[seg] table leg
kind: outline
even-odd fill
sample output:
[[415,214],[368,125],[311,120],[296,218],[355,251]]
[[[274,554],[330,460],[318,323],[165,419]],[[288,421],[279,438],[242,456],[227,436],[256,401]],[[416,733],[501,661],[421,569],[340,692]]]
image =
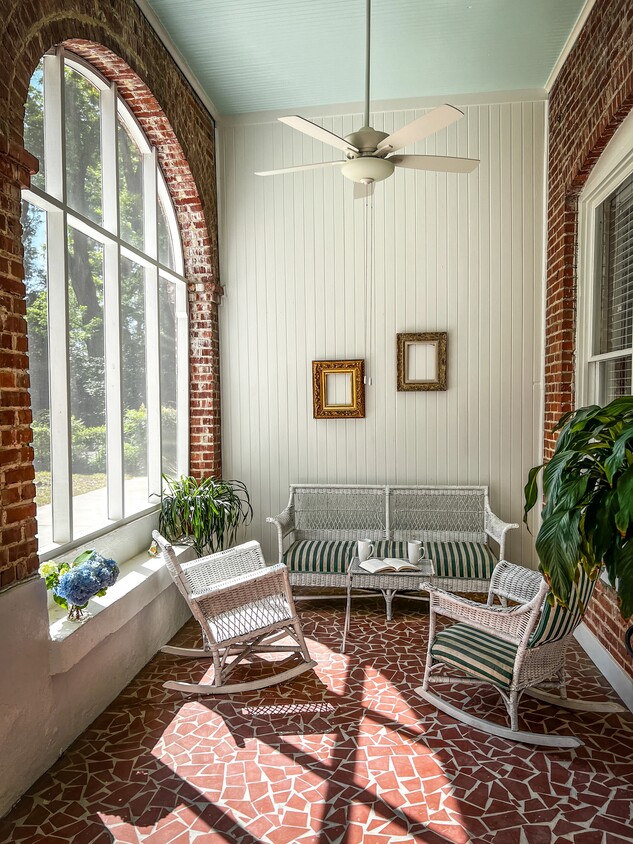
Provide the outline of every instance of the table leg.
[[351,600],[352,580],[351,576],[348,576],[347,586],[346,607],[343,636],[341,650],[341,654],[345,653],[347,637],[349,631],[351,614]]
[[384,597],[386,608],[386,613],[387,621],[391,622],[392,618],[392,602],[393,598],[397,593],[397,589],[384,589],[381,590]]

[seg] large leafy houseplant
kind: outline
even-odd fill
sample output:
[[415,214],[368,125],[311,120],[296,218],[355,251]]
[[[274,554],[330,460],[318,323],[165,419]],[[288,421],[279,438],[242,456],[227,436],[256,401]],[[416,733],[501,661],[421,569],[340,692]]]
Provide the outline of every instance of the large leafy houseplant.
[[239,526],[250,522],[253,512],[248,491],[244,483],[237,480],[218,480],[211,478],[198,479],[188,476],[183,476],[177,479],[164,477],[168,489],[162,495],[158,530],[171,542],[192,545],[199,556],[217,551],[234,544]]
[[633,397],[622,397],[603,407],[591,406],[578,409],[563,416],[554,430],[560,431],[552,459],[547,464],[531,469],[525,491],[525,520],[538,499],[538,476],[542,469],[544,505],[541,526],[536,539],[536,548],[540,561],[540,568],[558,602],[567,605],[573,583],[582,565],[592,579],[597,577],[603,564],[617,593],[620,612],[625,619],[633,615]]

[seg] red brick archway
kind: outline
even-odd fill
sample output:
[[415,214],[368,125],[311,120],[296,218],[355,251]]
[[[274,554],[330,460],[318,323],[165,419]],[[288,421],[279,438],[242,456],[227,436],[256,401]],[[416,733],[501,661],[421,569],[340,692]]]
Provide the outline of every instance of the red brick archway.
[[0,51],[4,58],[0,74],[0,499],[0,588],[33,575],[37,571],[36,532],[28,382],[28,367],[20,215],[20,189],[28,184],[32,160],[23,147],[24,109],[30,78],[43,53],[61,43],[93,64],[107,78],[116,80],[122,94],[157,151],[180,223],[189,293],[190,325],[191,470],[195,474],[221,475],[220,438],[218,305],[222,290],[219,281],[217,242],[217,204],[215,174],[215,124],[135,3],[124,0],[103,3],[98,0],[10,0],[4,4],[0,30]]

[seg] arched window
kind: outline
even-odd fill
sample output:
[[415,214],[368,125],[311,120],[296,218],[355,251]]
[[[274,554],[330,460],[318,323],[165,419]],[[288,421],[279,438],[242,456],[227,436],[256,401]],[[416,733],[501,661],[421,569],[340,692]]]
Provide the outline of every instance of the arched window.
[[187,300],[181,243],[176,217],[155,152],[115,87],[84,61],[61,48],[43,57],[32,78],[25,115],[25,146],[40,162],[40,170],[24,195],[23,220],[29,351],[40,557],[59,553],[59,546],[95,535],[156,505],[161,490],[162,476],[188,472],[188,375]]

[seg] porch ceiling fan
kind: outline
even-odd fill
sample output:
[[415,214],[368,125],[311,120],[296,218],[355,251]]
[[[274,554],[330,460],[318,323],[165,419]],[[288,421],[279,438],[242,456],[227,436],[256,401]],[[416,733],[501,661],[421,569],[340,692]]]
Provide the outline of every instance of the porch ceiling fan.
[[342,151],[345,155],[344,160],[307,164],[273,170],[255,172],[259,177],[339,166],[344,177],[358,184],[370,186],[391,176],[396,167],[417,170],[456,173],[471,173],[478,165],[480,160],[446,156],[422,155],[393,155],[399,150],[441,130],[463,117],[463,112],[447,103],[434,109],[390,134],[376,130],[369,125],[371,18],[371,0],[366,0],[366,45],[364,126],[343,138],[310,121],[297,115],[278,118],[281,122],[307,135]]

